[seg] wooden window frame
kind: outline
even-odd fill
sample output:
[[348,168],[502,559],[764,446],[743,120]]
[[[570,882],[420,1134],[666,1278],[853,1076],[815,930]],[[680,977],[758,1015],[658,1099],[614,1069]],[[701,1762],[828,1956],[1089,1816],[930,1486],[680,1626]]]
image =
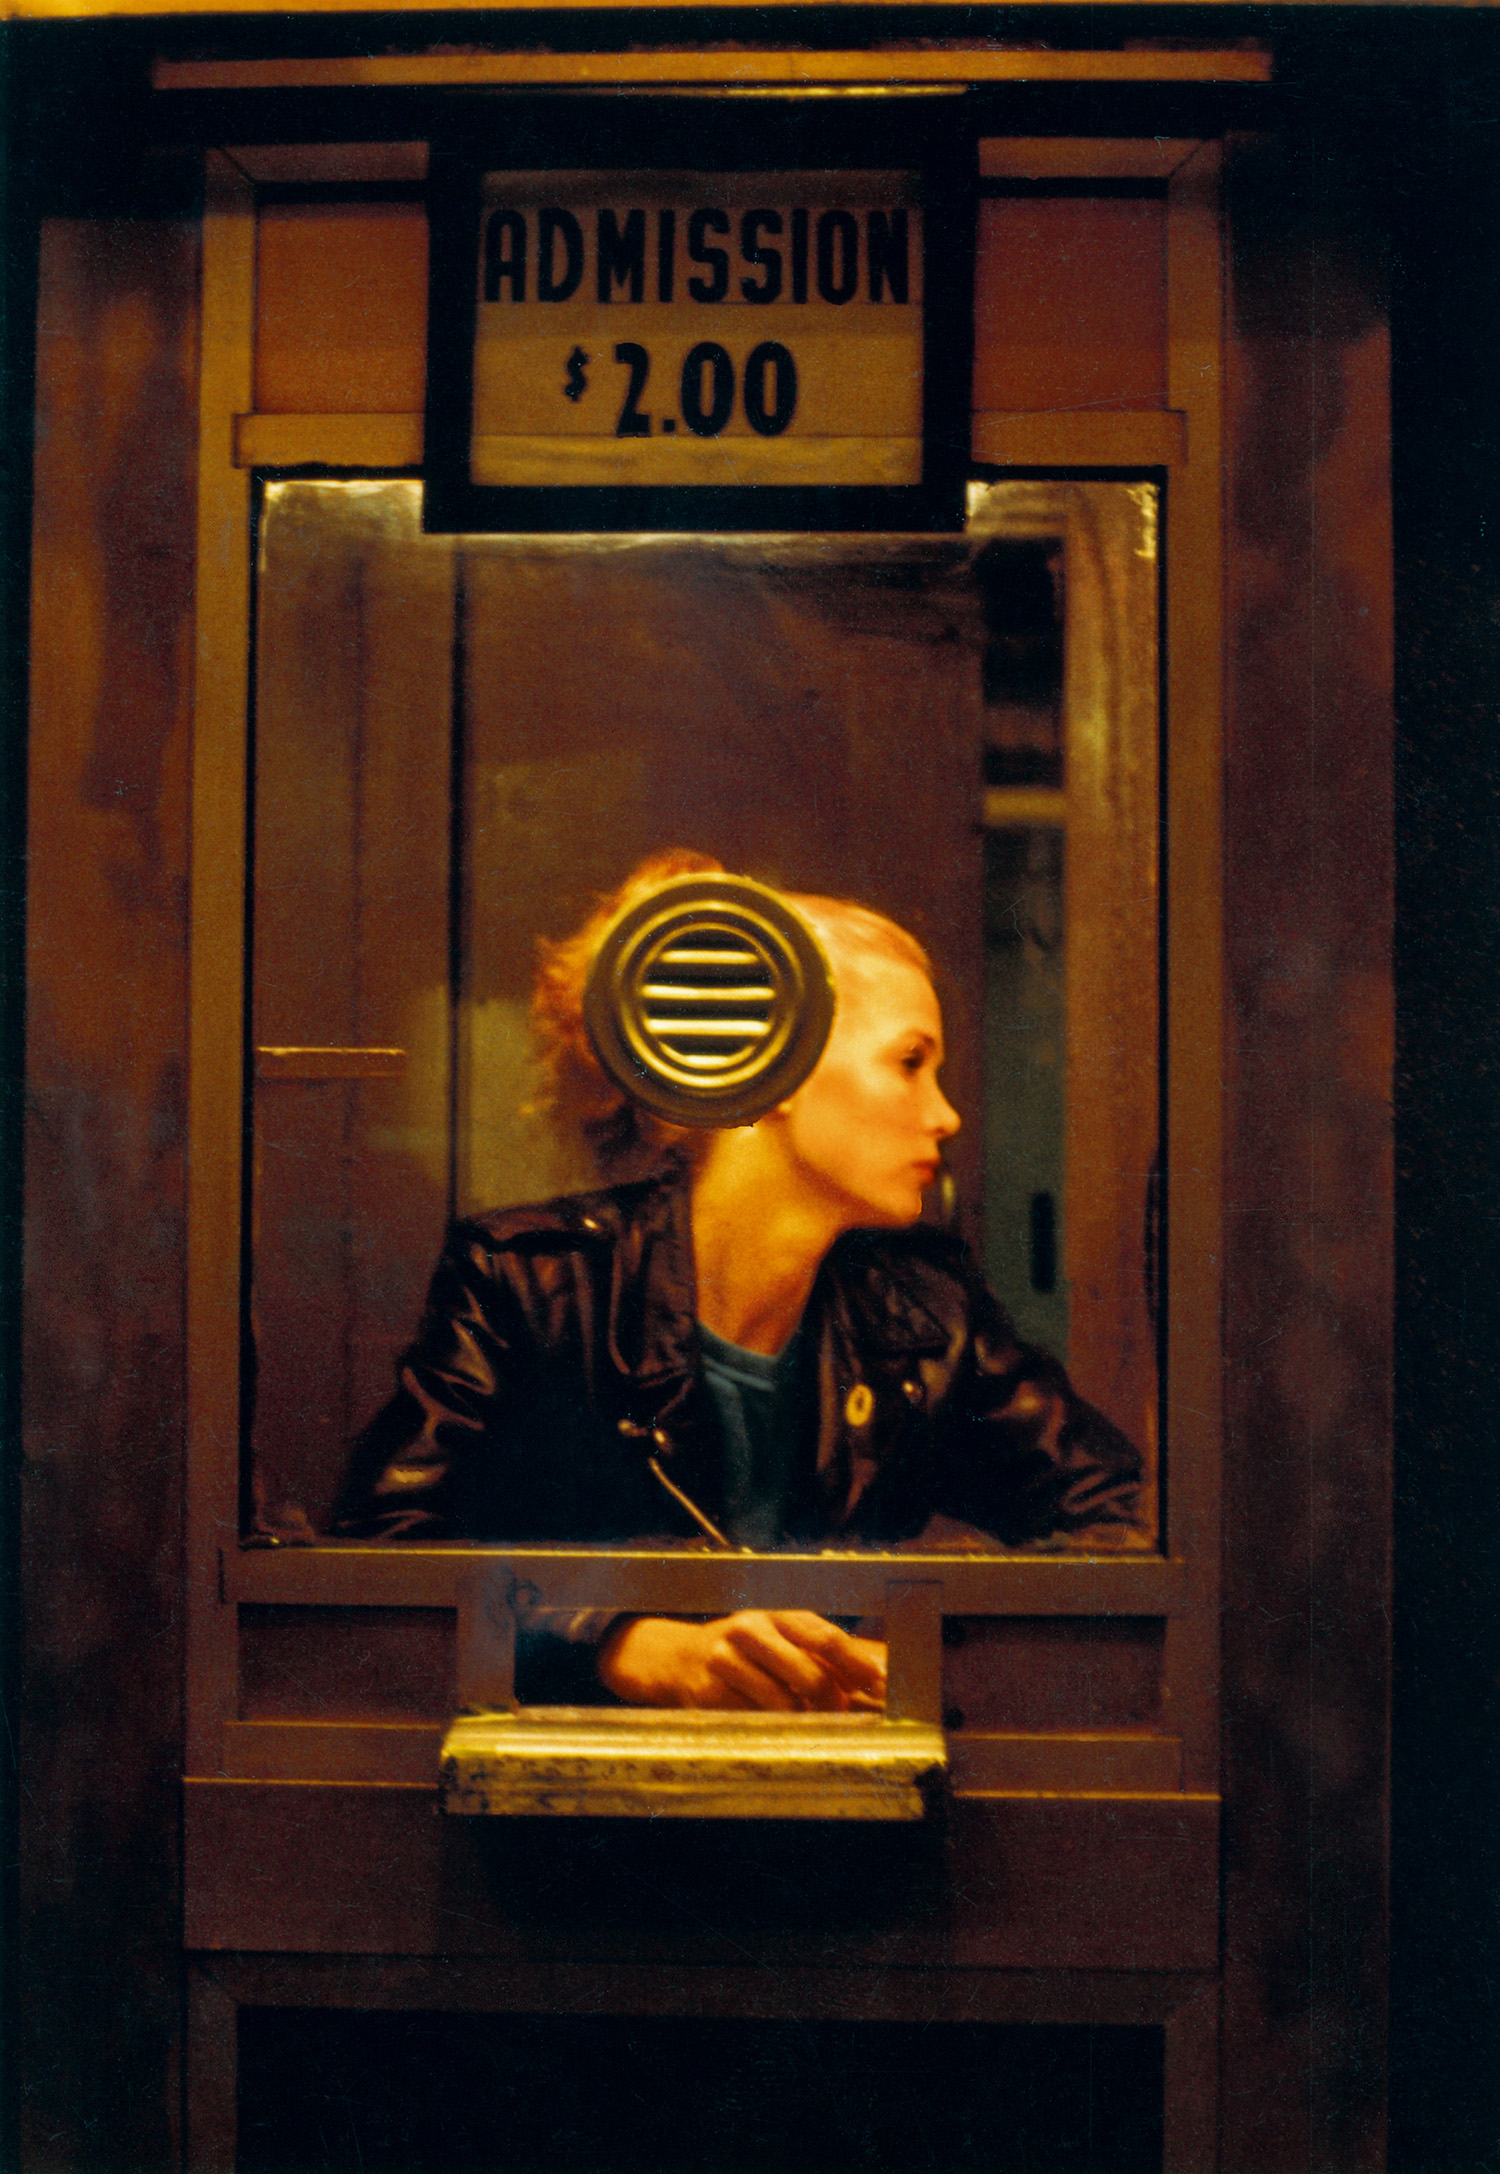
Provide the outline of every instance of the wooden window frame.
[[[953,1564],[973,1613],[1163,1616],[1172,1728],[1183,1743],[1182,1791],[1202,1795],[1217,1791],[1218,1561],[1222,1081],[1221,750],[1224,621],[1221,409],[1223,273],[1215,143],[1161,146],[1167,194],[1168,408],[1120,415],[974,416],[975,468],[1164,479],[1166,771],[1164,798],[1164,1109],[1168,1166],[1164,1435],[1170,1466],[1168,1556],[999,1558]],[[250,683],[252,468],[321,465],[389,472],[420,460],[419,417],[256,417],[253,406],[255,199],[252,153],[209,153],[204,216],[191,901],[187,1349],[189,1498],[188,1775],[225,1774],[226,1733],[237,1711],[237,1607],[248,1602],[456,1606],[456,1581],[477,1549],[355,1551],[336,1545],[265,1551],[240,1549],[241,1332],[248,700]],[[1047,171],[1079,178],[1138,177],[1140,145],[1052,141]],[[1037,154],[1017,139],[1012,157],[1023,166]]]

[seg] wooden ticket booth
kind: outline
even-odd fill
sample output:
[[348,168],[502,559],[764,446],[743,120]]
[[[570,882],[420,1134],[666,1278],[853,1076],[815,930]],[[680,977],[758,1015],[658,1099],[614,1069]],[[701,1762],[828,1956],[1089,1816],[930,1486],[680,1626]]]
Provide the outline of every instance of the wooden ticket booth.
[[[399,2133],[402,2065],[447,2079],[423,2104],[520,2060],[555,2098],[583,2060],[700,2090],[675,2064],[723,2060],[811,2114],[761,2048],[801,2032],[827,2074],[897,2071],[959,2123],[931,2163],[1207,2170],[1254,2164],[1237,2139],[1240,2043],[1277,2069],[1275,1892],[1298,1827],[1252,1758],[1258,1611],[1274,1617],[1293,1573],[1256,1569],[1290,1482],[1242,1384],[1256,1182],[1291,1077],[1245,991],[1264,917],[1308,911],[1376,930],[1384,873],[1296,859],[1297,817],[1358,830],[1379,761],[1359,755],[1337,808],[1299,768],[1299,612],[1333,582],[1342,631],[1315,705],[1377,754],[1388,674],[1384,382],[1378,295],[1358,296],[1287,374],[1271,290],[1300,263],[1255,194],[1277,123],[1275,51],[1252,41],[1006,45],[894,12],[878,37],[831,37],[824,12],[784,10],[746,39],[730,7],[684,39],[666,16],[472,17],[460,50],[408,15],[356,49],[334,18],[153,27],[128,90],[145,161],[202,191],[150,220],[42,219],[32,671],[41,830],[65,804],[44,745],[78,705],[70,588],[94,551],[114,616],[86,670],[98,702],[109,640],[155,657],[131,684],[180,734],[183,1403],[182,2156],[190,2169],[291,2165],[330,2076],[363,2077]],[[918,927],[944,975],[951,1096],[965,1113],[942,1203],[1020,1323],[1144,1452],[1149,1482],[1133,1529],[1020,1549],[947,1526],[882,1556],[371,1546],[328,1536],[348,1443],[382,1399],[449,1218],[586,1184],[538,1115],[524,1009],[536,938],[561,934],[648,849],[679,843],[776,884],[861,897]],[[891,1716],[941,1733],[944,1777],[911,1818],[674,1816],[671,1799],[488,1817],[440,1807],[439,1756],[455,1711],[494,1699],[493,1635],[522,1590],[535,1607],[797,1605],[884,1621],[896,1656]],[[1367,935],[1349,936],[1328,1003],[1366,1006],[1341,1060],[1345,1303],[1379,1316],[1384,1002]],[[544,2118],[512,2083],[502,2126],[447,2108],[446,2164],[550,2163]],[[153,502],[157,587],[119,572],[103,524],[134,519]],[[1354,1735],[1352,1911],[1380,1886]],[[617,2100],[619,2165],[674,2162],[627,2090]],[[1354,1938],[1355,2008],[1378,2014],[1378,1903]],[[1344,2165],[1371,2164],[1372,2085],[1346,2085]],[[42,872],[34,939],[45,953],[82,909]],[[1226,1575],[1241,1804],[1224,1744]],[[701,2165],[719,2128],[684,2104],[674,2131]],[[126,457],[132,433],[173,481],[155,497]],[[755,2165],[801,2163],[795,2111]],[[1289,541],[1277,497],[1319,512]],[[866,2164],[836,2121],[817,2149]],[[1304,1016],[1290,984],[1265,1016]]]

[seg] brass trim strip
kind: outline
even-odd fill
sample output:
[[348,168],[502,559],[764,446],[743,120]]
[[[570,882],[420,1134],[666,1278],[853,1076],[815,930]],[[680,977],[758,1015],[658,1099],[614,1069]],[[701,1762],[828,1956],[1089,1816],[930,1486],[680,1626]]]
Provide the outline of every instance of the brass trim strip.
[[980,179],[1028,179],[1165,180],[1199,148],[1196,139],[1155,138],[983,137],[978,144]]
[[346,1080],[399,1076],[407,1062],[407,1051],[395,1047],[312,1047],[257,1047],[255,1071],[257,1080],[264,1083]]
[[253,182],[262,185],[337,185],[347,183],[413,182],[427,179],[430,146],[424,140],[397,142],[299,143],[225,146],[227,154]]
[[1067,796],[1065,790],[1040,786],[1015,787],[988,787],[983,792],[981,821],[985,829],[1045,827],[1066,828]]
[[238,1517],[239,1366],[242,1182],[240,1107],[243,1089],[244,954],[250,598],[251,479],[232,466],[230,419],[253,399],[255,217],[252,185],[222,152],[206,155],[202,251],[190,904],[186,1281],[185,1285],[189,1707],[186,1758],[195,1767],[217,1746],[220,1718],[234,1710],[238,1674],[234,1622],[218,1604],[218,1543]]
[[420,467],[423,457],[423,415],[416,413],[261,414],[241,414],[234,419],[234,462],[238,468],[326,466],[340,468],[402,469]]
[[[1182,1747],[1179,1738],[1142,1731],[1028,1731],[972,1732],[959,1730],[948,1734],[949,1777],[955,1794],[1099,1792],[1172,1793],[1181,1779]],[[379,1723],[282,1718],[234,1720],[224,1728],[223,1777],[244,1780],[399,1782],[435,1786],[445,1722]]]
[[457,1608],[464,1580],[503,1561],[539,1590],[541,1606],[611,1605],[630,1612],[711,1613],[731,1589],[735,1607],[811,1607],[830,1614],[881,1614],[891,1578],[941,1580],[946,1615],[1173,1617],[1191,1605],[1186,1563],[1157,1556],[950,1556],[913,1554],[767,1555],[497,1547],[330,1543],[308,1546],[225,1548],[221,1556],[224,1600],[245,1604]]
[[[474,87],[574,88],[595,86],[782,85],[1020,82],[1267,82],[1272,71],[1269,53],[1237,49],[1182,51],[1123,50],[1057,51],[982,48],[945,51],[719,52],[538,54],[534,53],[430,54],[153,62],[152,79],[156,90],[245,90],[347,87]],[[59,6],[82,11],[81,0],[59,0]],[[148,11],[164,12],[159,0]]]

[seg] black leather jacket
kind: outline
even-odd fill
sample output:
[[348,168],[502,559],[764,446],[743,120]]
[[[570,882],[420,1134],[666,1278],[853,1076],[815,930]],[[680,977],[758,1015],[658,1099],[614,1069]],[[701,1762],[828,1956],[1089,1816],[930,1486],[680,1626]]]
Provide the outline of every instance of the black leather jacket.
[[[504,1210],[456,1225],[435,1274],[421,1331],[400,1365],[398,1391],[358,1441],[335,1521],[340,1534],[396,1538],[584,1542],[694,1535],[694,1522],[650,1470],[650,1457],[717,1524],[724,1518],[722,1441],[716,1408],[696,1360],[695,1281],[686,1185],[665,1180]],[[1126,1437],[1075,1395],[1060,1366],[1039,1348],[1021,1344],[958,1240],[924,1225],[842,1236],[820,1268],[803,1327],[814,1343],[817,1396],[797,1458],[785,1538],[791,1543],[889,1544],[918,1535],[936,1514],[978,1527],[1008,1544],[1132,1520],[1141,1461]]]

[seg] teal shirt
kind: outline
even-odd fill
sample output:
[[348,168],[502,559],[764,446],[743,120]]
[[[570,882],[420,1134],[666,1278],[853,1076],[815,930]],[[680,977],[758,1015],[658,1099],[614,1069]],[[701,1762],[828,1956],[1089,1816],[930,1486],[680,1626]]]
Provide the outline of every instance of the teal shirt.
[[762,1550],[782,1543],[796,1445],[809,1392],[807,1348],[799,1330],[775,1358],[748,1351],[719,1337],[700,1322],[697,1331],[705,1380],[718,1410],[725,1442],[725,1530],[738,1545]]

